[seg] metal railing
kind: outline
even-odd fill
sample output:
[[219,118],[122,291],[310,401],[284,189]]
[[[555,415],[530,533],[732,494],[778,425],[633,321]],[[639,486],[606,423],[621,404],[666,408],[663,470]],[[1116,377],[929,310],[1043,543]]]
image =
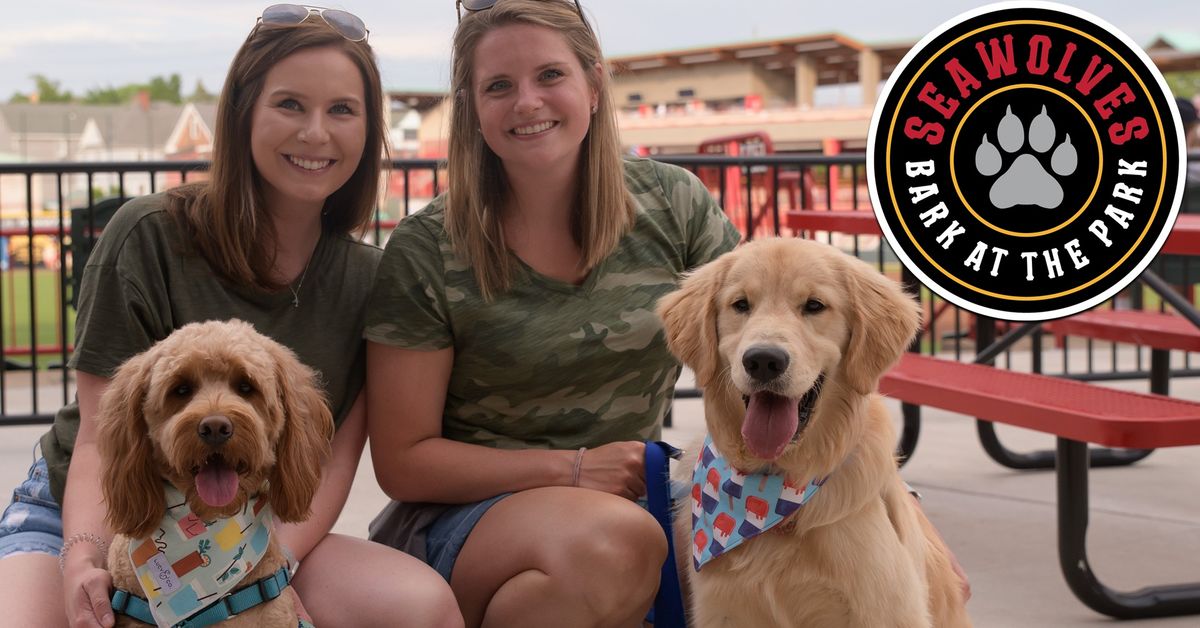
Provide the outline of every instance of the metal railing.
[[[204,176],[207,161],[0,164],[0,336],[5,368],[0,369],[0,426],[47,422],[74,393],[66,365],[73,339],[75,272],[83,267],[74,263],[87,257],[107,217],[102,197],[124,198],[154,192]],[[901,265],[887,243],[880,236],[817,232],[794,232],[785,219],[790,210],[871,211],[864,154],[830,156],[779,154],[750,157],[703,155],[662,156],[656,159],[685,167],[697,174],[747,239],[774,235],[816,237],[870,262],[895,279],[901,279]],[[381,245],[396,222],[445,190],[444,162],[427,159],[393,159],[385,180],[387,190],[365,239]],[[1041,337],[1036,335],[1020,347],[1033,347],[1034,369],[1080,379],[1115,379],[1148,377],[1149,349],[1085,342],[1087,369],[1073,372],[1066,357],[1078,341],[1057,340],[1064,356],[1059,372],[1041,363]],[[928,323],[919,340],[922,352],[972,360],[980,326],[976,318],[917,286]],[[1200,262],[1170,260],[1172,283],[1189,287],[1200,278]],[[1112,306],[1163,308],[1164,304],[1146,301],[1139,286],[1113,298]],[[1012,348],[1001,355],[997,365],[1028,370],[1027,358],[1014,359]],[[1189,353],[1173,372],[1175,376],[1200,375]],[[1118,351],[1134,351],[1134,368],[1119,368]],[[1150,267],[1161,272],[1168,260],[1159,258]]]
[[[47,424],[60,407],[72,398],[74,390],[66,364],[72,352],[75,295],[78,275],[104,225],[122,199],[152,193],[204,177],[208,161],[163,161],[159,162],[113,162],[0,164],[0,346],[3,350],[3,366],[0,370],[0,425]],[[386,179],[385,203],[376,208],[376,220],[363,238],[380,244],[400,218],[425,204],[444,188],[444,163],[429,159],[392,160]]]

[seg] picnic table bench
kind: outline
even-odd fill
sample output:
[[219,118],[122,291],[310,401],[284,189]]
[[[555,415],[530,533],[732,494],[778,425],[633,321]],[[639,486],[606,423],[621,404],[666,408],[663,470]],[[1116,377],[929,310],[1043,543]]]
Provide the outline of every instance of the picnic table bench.
[[1066,581],[1074,594],[1092,610],[1121,619],[1200,614],[1200,582],[1150,587],[1131,592],[1114,591],[1100,582],[1091,569],[1086,550],[1089,504],[1088,479],[1090,454],[1087,443],[1139,450],[1173,446],[1200,445],[1200,404],[1157,395],[1128,392],[1075,381],[908,353],[880,380],[881,393],[914,405],[929,406],[1051,434],[1057,438],[1057,492],[1059,559]]
[[1151,347],[1150,376],[1150,392],[1164,395],[1169,393],[1170,374],[1169,351],[1176,350],[1195,352],[1200,351],[1200,328],[1184,316],[1172,313],[1136,310],[1094,310],[1041,324],[1044,332],[1065,336],[1079,336],[1113,342]]

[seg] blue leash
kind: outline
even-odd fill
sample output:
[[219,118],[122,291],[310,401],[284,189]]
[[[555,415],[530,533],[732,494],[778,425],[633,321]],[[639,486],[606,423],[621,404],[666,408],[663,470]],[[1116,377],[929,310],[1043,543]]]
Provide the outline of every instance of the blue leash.
[[646,620],[658,628],[686,628],[686,622],[675,559],[670,501],[671,494],[668,458],[680,459],[682,451],[664,442],[645,441],[645,474],[647,490],[647,509],[655,518],[664,531],[667,540],[668,552],[661,571],[660,586],[652,609]]

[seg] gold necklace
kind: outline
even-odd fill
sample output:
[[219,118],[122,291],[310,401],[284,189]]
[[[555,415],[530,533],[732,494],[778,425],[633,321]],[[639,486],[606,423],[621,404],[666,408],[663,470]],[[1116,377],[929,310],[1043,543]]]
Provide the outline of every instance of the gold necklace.
[[307,272],[312,259],[315,255],[315,251],[320,242],[320,237],[318,241],[306,262],[305,266],[299,279],[294,287],[290,283],[288,287],[293,296],[292,304],[293,308],[298,308],[300,303],[299,294],[306,276]]

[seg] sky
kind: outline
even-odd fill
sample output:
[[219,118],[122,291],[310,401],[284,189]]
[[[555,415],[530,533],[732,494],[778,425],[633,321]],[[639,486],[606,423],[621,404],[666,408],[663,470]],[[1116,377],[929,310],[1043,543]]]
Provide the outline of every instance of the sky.
[[[231,57],[269,1],[197,0],[5,0],[5,19],[0,22],[0,100],[5,101],[15,92],[30,93],[33,74],[43,74],[79,96],[93,88],[146,82],[152,77],[180,73],[186,95],[200,79],[211,93],[218,92]],[[581,0],[585,13],[598,32],[606,55],[622,55],[784,37],[836,32],[867,43],[917,40],[949,18],[987,3],[962,0]],[[449,49],[456,18],[453,0],[325,0],[362,18],[370,30],[369,40],[379,58],[384,84],[388,89],[445,90],[449,80]],[[1167,29],[1200,32],[1200,2],[1193,0],[1077,0],[1068,3],[1110,22],[1142,46]]]

